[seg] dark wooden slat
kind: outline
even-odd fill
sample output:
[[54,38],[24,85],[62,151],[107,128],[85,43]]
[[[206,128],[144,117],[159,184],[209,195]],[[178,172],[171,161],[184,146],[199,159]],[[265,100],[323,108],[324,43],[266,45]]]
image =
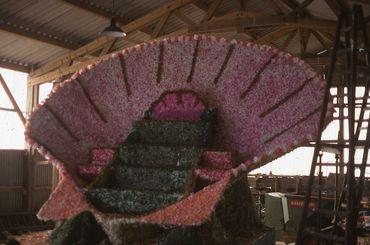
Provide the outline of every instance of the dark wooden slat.
[[102,121],[106,123],[107,121],[105,117],[93,100],[91,98],[84,83],[80,77],[77,77],[75,80],[80,86],[82,89],[85,96],[97,114]]
[[276,138],[282,135],[286,132],[290,130],[292,128],[300,124],[305,121],[310,117],[316,113],[320,111],[321,107],[321,105],[315,109],[305,116],[299,120],[295,123],[279,132],[268,139],[264,141],[264,143],[268,143],[275,139]]
[[285,97],[272,106],[270,107],[266,110],[262,112],[262,113],[258,116],[262,118],[264,117],[273,111],[286,102],[291,98],[302,90],[308,83],[314,79],[313,77],[308,79],[307,79],[297,88],[290,93]]
[[122,56],[119,57],[121,67],[124,80],[123,82],[124,82],[127,94],[129,97],[131,94],[131,90],[128,80],[127,73],[127,69],[124,57]]
[[161,42],[159,46],[159,53],[158,60],[157,77],[157,83],[161,83],[160,82],[162,78],[163,68],[163,63],[164,47],[163,42]]
[[76,141],[78,142],[79,140],[72,132],[70,128],[66,125],[57,113],[46,103],[45,102],[44,107],[54,118],[68,134],[68,135]]
[[199,47],[200,40],[198,39],[196,43],[196,44],[193,54],[191,69],[189,74],[187,80],[188,83],[192,81],[193,76],[195,69],[195,67],[197,59]]
[[247,88],[240,96],[241,99],[244,99],[247,95],[249,92],[255,85],[259,80],[260,76],[262,73],[276,56],[278,55],[276,54],[275,54],[271,56],[267,62],[260,68],[255,76],[252,81]]
[[66,40],[65,35],[53,33],[39,29],[35,29],[35,28],[27,25],[28,22],[23,20],[18,22],[23,23],[21,24],[15,23],[9,20],[4,19],[0,19],[0,30],[6,31],[12,33],[45,43],[67,49],[73,50],[77,49],[80,45],[80,41]]
[[226,67],[231,56],[232,55],[235,48],[235,44],[231,44],[233,45],[230,45],[226,56],[218,73],[214,80],[215,85],[217,82],[218,84],[218,81],[222,75]]

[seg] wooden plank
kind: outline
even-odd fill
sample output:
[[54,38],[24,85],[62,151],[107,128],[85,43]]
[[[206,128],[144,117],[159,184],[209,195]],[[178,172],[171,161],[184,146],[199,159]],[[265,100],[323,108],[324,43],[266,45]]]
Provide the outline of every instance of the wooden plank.
[[78,40],[77,42],[72,40],[65,41],[66,37],[61,37],[61,35],[48,32],[40,29],[36,29],[32,27],[27,25],[27,21],[22,21],[22,24],[14,23],[7,20],[0,20],[0,30],[1,30],[22,36],[27,38],[45,43],[51,45],[57,46],[63,48],[72,50],[77,49],[79,45]]
[[[46,64],[30,74],[32,78],[39,76],[59,67],[67,63],[75,58],[98,50],[106,44],[112,40],[112,38],[106,37],[100,37],[92,42],[72,52],[61,57],[56,60]],[[142,17],[123,26],[122,29],[127,33],[137,30],[154,21],[163,15],[176,9],[181,7],[194,1],[195,0],[175,0],[163,5],[155,10]]]
[[337,16],[339,16],[341,11],[341,8],[336,1],[330,0],[325,0],[325,2],[329,7],[333,13]]
[[168,12],[168,13],[162,16],[158,22],[154,30],[153,29],[152,38],[154,38],[158,37],[161,32],[163,29],[167,21],[171,14],[171,12]]
[[18,115],[20,119],[23,124],[24,126],[26,122],[26,120],[18,105],[11,92],[0,72],[0,83],[2,86],[12,105]]
[[22,186],[0,186],[0,192],[22,192],[24,191],[24,187]]
[[157,19],[166,14],[176,9],[193,2],[195,0],[175,0],[163,5],[155,10],[152,11],[146,15],[138,19],[133,21],[122,27],[123,30],[127,33],[132,32],[130,31],[138,30],[148,24],[153,22]]
[[8,108],[0,107],[0,111],[7,111],[12,112],[16,112],[16,110],[11,108]]
[[195,25],[196,23],[194,22],[188,17],[184,14],[178,9],[177,9],[173,11],[173,14],[180,20],[186,24],[192,26],[190,25]]
[[[99,57],[83,62],[79,63],[66,67],[61,68],[54,71],[49,72],[41,76],[32,78],[33,77],[29,77],[28,82],[29,85],[33,85],[40,84],[57,79],[63,76],[71,74],[93,63],[103,59],[109,58],[112,54],[108,54],[103,56]],[[158,39],[162,39],[167,37],[176,36],[188,33],[188,28],[184,28],[164,36],[158,37]]]
[[280,49],[285,50],[291,42],[296,34],[297,32],[296,28],[295,30],[290,33],[287,38],[284,42],[282,46],[281,45]]
[[112,49],[114,45],[117,40],[117,38],[116,38],[111,41],[112,42],[107,43],[101,51],[99,56],[105,55],[105,54],[109,53],[111,49]]
[[23,63],[21,66],[20,62],[10,61],[12,60],[4,59],[0,58],[0,67],[7,69],[23,72],[25,73],[29,73],[30,71],[30,66],[23,65]]
[[[112,16],[112,9],[108,8],[105,7],[93,2],[84,0],[58,0],[69,4],[78,7],[86,11],[105,18],[109,20]],[[114,11],[114,16],[117,22],[121,25],[125,25],[129,23],[130,21],[123,16],[122,14],[115,12]],[[139,30],[144,33],[149,34],[146,30]]]
[[[24,182],[26,187],[26,198],[24,198],[24,209],[28,211],[32,211],[33,206],[33,201],[34,195],[33,191],[34,183],[34,172],[35,168],[34,159],[36,155],[36,153],[35,149],[32,149],[28,144],[27,146],[27,157],[26,155],[27,160],[26,165],[24,169],[24,174],[25,178]],[[26,110],[27,114],[31,113],[33,109],[39,102],[39,87],[38,85],[34,86],[27,85]]]
[[246,10],[246,6],[247,0],[236,0],[238,6],[241,11],[242,11]]
[[303,10],[313,2],[313,0],[305,0],[305,1],[292,10],[289,14],[293,15],[303,11]]
[[330,44],[324,40],[324,39],[317,31],[313,30],[312,29],[312,33],[318,41],[322,44],[324,48],[328,50],[329,53],[331,50],[331,44]]
[[222,0],[213,0],[210,6],[209,7],[208,11],[206,12],[201,22],[204,22],[210,20],[214,15],[216,11],[222,2]]
[[280,28],[261,37],[255,40],[256,43],[263,44],[269,44],[284,36],[288,33],[295,29],[294,27],[280,27]]
[[30,77],[36,77],[41,75],[44,74],[49,71],[70,63],[70,62],[76,58],[89,53],[92,53],[98,50],[107,43],[114,39],[110,37],[101,37],[78,49],[60,57],[56,60],[46,64],[42,66],[38,69],[33,72],[30,73]]
[[[108,8],[105,7],[91,1],[79,0],[59,0],[59,1],[70,4],[70,5],[75,6],[82,9],[86,11],[102,17],[110,19],[112,16],[112,9]],[[124,25],[125,24],[129,23],[129,19],[128,21],[123,15],[115,13],[114,14],[115,18],[119,23]]]

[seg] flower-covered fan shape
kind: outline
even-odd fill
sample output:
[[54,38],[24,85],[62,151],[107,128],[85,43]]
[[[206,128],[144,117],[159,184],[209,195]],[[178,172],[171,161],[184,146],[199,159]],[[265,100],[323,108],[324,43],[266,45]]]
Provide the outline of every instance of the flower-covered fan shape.
[[[29,143],[61,170],[64,177],[55,192],[39,213],[39,217],[46,219],[64,219],[85,210],[91,210],[107,232],[114,222],[108,222],[109,217],[91,207],[84,199],[84,189],[87,185],[86,179],[80,176],[95,177],[114,156],[114,151],[93,149],[114,149],[126,139],[135,123],[143,118],[149,107],[151,117],[156,120],[176,119],[190,121],[197,121],[206,108],[218,108],[218,122],[212,146],[222,152],[205,152],[201,157],[206,163],[208,159],[224,159],[219,164],[226,163],[227,167],[223,171],[212,174],[209,170],[197,169],[196,174],[205,178],[215,178],[216,182],[181,201],[142,217],[137,218],[135,222],[171,225],[181,225],[202,224],[217,206],[218,200],[230,184],[230,176],[238,176],[241,172],[256,168],[288,152],[312,139],[317,131],[324,93],[325,82],[307,65],[302,60],[273,48],[242,41],[233,41],[211,37],[194,35],[196,36],[182,36],[143,44],[115,53],[109,58],[88,66],[54,88],[50,96],[30,115],[26,131],[26,137]],[[65,210],[57,215],[48,213],[53,205],[62,201],[67,192],[72,193],[66,200]],[[192,91],[208,105],[201,103],[190,93],[180,93],[181,98],[167,91]],[[234,154],[237,164],[232,169],[229,151]],[[134,222],[121,217],[120,222],[126,223]],[[333,111],[332,104],[329,109],[328,121]],[[112,233],[109,239],[113,240],[117,237]],[[78,200],[79,204],[74,204],[71,199]],[[194,206],[203,207],[194,211]],[[121,226],[114,228],[119,231]]]

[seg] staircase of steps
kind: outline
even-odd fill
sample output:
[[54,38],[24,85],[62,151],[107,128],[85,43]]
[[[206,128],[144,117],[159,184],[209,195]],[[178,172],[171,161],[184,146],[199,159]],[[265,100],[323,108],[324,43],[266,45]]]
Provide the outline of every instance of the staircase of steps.
[[88,200],[100,210],[109,213],[120,213],[131,216],[146,214],[178,201],[194,191],[196,179],[195,170],[200,164],[203,149],[208,146],[212,135],[212,122],[203,119],[195,122],[181,121],[160,121],[144,119],[135,123],[132,131],[123,144],[118,147],[118,153],[113,163],[107,166],[104,170],[94,181],[88,189],[87,194]]
[[111,149],[95,149],[91,150],[90,155],[91,160],[89,165],[80,165],[78,168],[78,172],[81,177],[85,180],[89,182],[90,182],[97,177],[110,162],[114,159],[116,152],[115,150]]

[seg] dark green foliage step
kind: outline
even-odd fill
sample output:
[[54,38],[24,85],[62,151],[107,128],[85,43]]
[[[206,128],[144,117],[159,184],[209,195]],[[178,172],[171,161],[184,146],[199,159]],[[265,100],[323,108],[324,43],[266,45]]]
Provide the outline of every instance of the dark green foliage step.
[[52,232],[49,238],[51,244],[56,245],[91,245],[100,244],[100,242],[107,238],[104,232],[100,226],[96,221],[92,213],[85,211],[71,218],[66,221]]
[[184,170],[169,170],[154,168],[140,168],[125,166],[116,166],[113,173],[115,185],[114,186],[121,189],[140,190],[157,190],[167,192],[172,191],[176,191],[184,193],[192,186],[192,181],[194,177],[194,172],[192,169]]
[[198,147],[186,146],[161,146],[139,145],[124,145],[119,148],[119,159],[122,164],[126,164],[135,166],[158,167],[190,168],[198,163],[201,151]]
[[161,145],[183,145],[201,146],[205,147],[211,139],[211,124],[207,122],[199,121],[201,122],[193,122],[179,121],[175,122],[169,121],[164,121],[142,120],[134,123],[133,130],[128,137],[125,142],[127,144],[138,144]]
[[170,204],[179,200],[183,195],[179,193],[174,193],[168,194],[164,193],[160,193],[156,191],[140,191],[128,190],[106,189],[100,189],[87,190],[87,197],[90,202],[94,203],[97,208],[101,211],[109,213],[123,213],[129,215],[139,215],[148,213]]

